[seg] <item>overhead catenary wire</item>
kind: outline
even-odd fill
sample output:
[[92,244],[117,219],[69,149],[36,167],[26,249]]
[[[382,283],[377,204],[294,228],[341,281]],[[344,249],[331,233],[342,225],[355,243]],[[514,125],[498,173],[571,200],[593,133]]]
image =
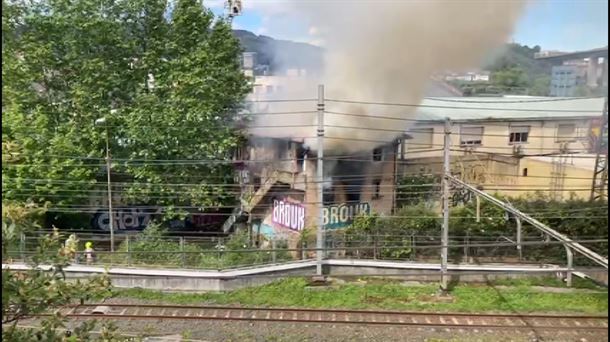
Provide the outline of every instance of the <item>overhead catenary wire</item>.
[[433,105],[423,104],[403,103],[381,102],[340,99],[325,99],[325,101],[333,103],[346,103],[353,104],[376,105],[386,106],[403,107],[428,108],[447,109],[476,110],[487,110],[511,112],[535,112],[558,113],[573,113],[577,112],[584,113],[595,113],[601,115],[601,110],[595,110],[573,109],[568,110],[560,109],[549,109],[527,108],[508,108],[486,107],[471,107],[449,106]]

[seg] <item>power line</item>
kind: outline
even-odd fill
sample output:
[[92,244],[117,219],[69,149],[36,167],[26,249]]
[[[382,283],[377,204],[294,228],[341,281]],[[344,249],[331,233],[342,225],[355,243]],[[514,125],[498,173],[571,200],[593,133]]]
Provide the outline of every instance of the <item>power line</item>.
[[509,112],[542,112],[547,113],[551,112],[558,113],[596,113],[600,114],[600,110],[571,110],[549,109],[537,109],[531,108],[527,109],[523,108],[503,108],[481,107],[468,107],[446,106],[419,104],[398,103],[384,102],[361,101],[338,99],[325,99],[326,102],[343,103],[374,105],[408,107],[427,108],[450,109],[477,110],[489,110]]
[[458,99],[435,97],[425,97],[425,99],[436,101],[444,102],[467,103],[490,103],[494,104],[517,103],[530,103],[553,102],[561,102],[577,100],[596,99],[601,99],[604,97],[580,97],[558,98],[532,99],[533,100],[504,100],[500,101],[476,100],[471,100],[467,98],[463,99]]

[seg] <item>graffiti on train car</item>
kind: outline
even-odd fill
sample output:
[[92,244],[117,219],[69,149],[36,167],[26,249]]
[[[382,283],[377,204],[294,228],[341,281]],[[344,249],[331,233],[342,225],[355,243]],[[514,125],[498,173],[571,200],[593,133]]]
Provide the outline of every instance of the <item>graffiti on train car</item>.
[[[150,224],[153,219],[161,217],[161,211],[158,207],[153,209],[147,208],[135,208],[118,209],[113,213],[113,222],[115,230],[122,230],[126,231],[143,230]],[[205,229],[223,222],[226,215],[219,213],[191,213],[184,219],[179,219],[171,220],[168,222],[170,230],[193,229]],[[110,227],[109,214],[107,210],[99,210],[93,217],[91,224],[92,228],[109,231]]]

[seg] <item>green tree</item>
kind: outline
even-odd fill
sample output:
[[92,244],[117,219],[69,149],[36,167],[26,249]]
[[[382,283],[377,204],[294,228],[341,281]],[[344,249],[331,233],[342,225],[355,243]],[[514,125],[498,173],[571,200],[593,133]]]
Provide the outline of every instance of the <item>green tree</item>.
[[492,74],[492,80],[494,84],[502,87],[509,88],[525,88],[528,84],[527,76],[522,68],[515,67],[510,68],[497,71]]
[[[234,200],[227,188],[232,182],[228,161],[240,138],[232,124],[250,87],[239,65],[240,46],[225,21],[216,18],[196,0],[178,0],[169,16],[168,1],[49,0],[35,2],[25,7],[3,1],[3,144],[11,142],[20,153],[18,163],[3,164],[3,196],[7,199],[72,206],[88,204],[90,197],[103,197],[105,139],[107,131],[113,159],[113,179],[121,183],[115,191],[134,204],[200,206],[223,206]],[[106,127],[96,127],[93,122],[102,117],[106,118]],[[167,183],[191,185],[174,186]]]
[[435,199],[435,197],[438,193],[438,185],[434,185],[440,183],[438,177],[426,175],[415,175],[411,176],[405,176],[398,179],[396,195],[397,201],[397,206],[400,207],[419,204],[421,202],[427,202]]
[[544,75],[534,79],[529,91],[529,95],[536,96],[548,96],[550,91],[550,83],[551,79],[549,75]]

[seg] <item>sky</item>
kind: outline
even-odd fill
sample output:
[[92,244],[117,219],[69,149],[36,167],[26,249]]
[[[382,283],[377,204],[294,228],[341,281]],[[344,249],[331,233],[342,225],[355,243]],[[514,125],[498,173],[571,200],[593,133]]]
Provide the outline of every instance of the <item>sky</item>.
[[[530,0],[521,18],[518,22],[511,40],[516,43],[532,46],[539,45],[545,50],[573,51],[608,46],[608,0]],[[291,1],[321,1],[319,0],[242,0],[243,6],[243,14],[234,19],[233,25],[234,29],[244,29],[259,35],[265,35],[278,39],[285,39],[309,43],[318,45],[322,44],[314,29],[309,27],[306,22],[302,21],[296,13],[291,13],[286,4]],[[204,4],[218,14],[223,13],[225,0],[204,0]],[[344,1],[348,4],[348,0],[324,0],[328,1]],[[377,0],[364,0],[370,1],[372,6]],[[400,1],[417,1],[415,0],[396,0]],[[491,0],[495,1],[512,1],[510,0]],[[489,1],[487,0],[472,0],[476,1]]]

